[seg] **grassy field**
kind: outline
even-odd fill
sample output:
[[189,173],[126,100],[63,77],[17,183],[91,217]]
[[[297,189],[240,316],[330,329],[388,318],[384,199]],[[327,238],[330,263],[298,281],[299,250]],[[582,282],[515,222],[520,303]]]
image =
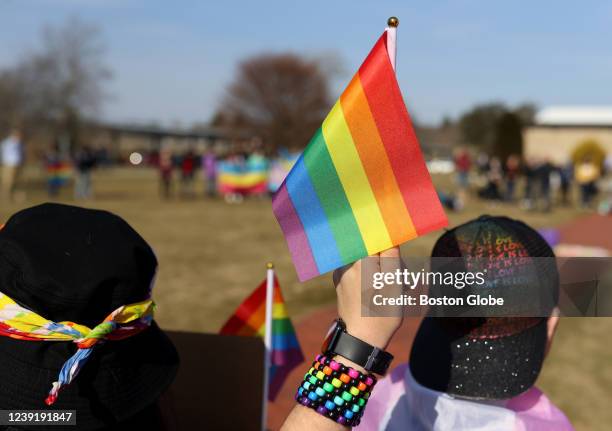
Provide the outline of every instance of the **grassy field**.
[[[158,256],[160,267],[154,295],[159,305],[157,319],[162,326],[169,329],[216,332],[244,297],[264,278],[266,261],[274,261],[291,316],[297,318],[322,305],[333,303],[334,295],[329,274],[303,284],[298,282],[281,232],[272,214],[269,199],[249,200],[240,205],[228,205],[217,199],[172,200],[162,201],[158,198],[156,172],[145,169],[125,169],[97,171],[94,179],[96,199],[82,205],[109,210],[123,217],[150,242]],[[612,345],[606,342],[612,330],[612,319],[568,319],[562,321],[559,333],[539,384],[570,417],[578,430],[609,429],[612,422]],[[560,209],[548,214],[524,212],[515,205],[500,204],[495,206],[471,200],[463,213],[449,213],[451,227],[483,213],[500,214],[523,219],[536,228],[555,226],[576,218],[580,213],[571,209]],[[47,201],[41,178],[30,175],[22,182],[25,193],[19,203],[0,205],[0,222],[5,221],[15,210]],[[402,246],[402,254],[409,256],[427,256],[438,234],[431,234]],[[62,202],[72,203],[69,190],[65,190]],[[437,177],[435,181],[448,187],[449,178]]]

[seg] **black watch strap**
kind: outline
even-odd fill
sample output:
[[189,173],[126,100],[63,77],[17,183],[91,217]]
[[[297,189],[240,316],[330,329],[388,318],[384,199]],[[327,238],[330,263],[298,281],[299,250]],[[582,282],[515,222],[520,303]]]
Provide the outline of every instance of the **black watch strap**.
[[337,339],[332,351],[336,354],[344,357],[360,365],[367,371],[382,375],[386,374],[388,368],[393,359],[393,355],[383,350],[373,346],[343,331]]
[[363,367],[366,371],[375,373],[380,375],[384,375],[393,359],[393,355],[383,350],[373,346],[362,340],[349,334],[346,330],[346,326],[341,319],[337,319],[334,323],[324,342],[321,351],[327,355],[339,355]]

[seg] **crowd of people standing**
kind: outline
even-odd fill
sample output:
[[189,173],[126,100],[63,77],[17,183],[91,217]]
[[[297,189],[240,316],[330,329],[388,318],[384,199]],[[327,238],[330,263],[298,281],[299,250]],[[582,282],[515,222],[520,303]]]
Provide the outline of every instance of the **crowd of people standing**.
[[196,198],[195,183],[197,178],[201,178],[204,182],[204,194],[209,198],[221,196],[229,203],[241,203],[246,196],[262,197],[275,191],[291,168],[297,158],[297,154],[282,149],[276,157],[267,157],[260,148],[230,148],[223,151],[210,147],[200,154],[188,149],[180,152],[167,147],[149,157],[149,164],[158,167],[160,182],[160,195],[164,200],[176,195],[181,198]]
[[[604,195],[601,204],[604,205],[609,199],[610,179],[612,160],[610,155],[603,163],[598,163],[592,155],[587,154],[578,160],[561,164],[553,164],[549,158],[522,158],[515,153],[503,160],[496,156],[491,156],[481,151],[474,158],[466,148],[459,148],[454,155],[454,162],[457,184],[462,194],[473,188],[479,198],[491,201],[519,202],[524,209],[533,210],[550,211],[555,204],[566,206],[576,204],[585,209],[591,209],[595,207],[598,195],[603,191]],[[577,188],[578,199],[574,199],[572,189]]]
[[163,148],[159,153],[153,154],[150,158],[150,164],[158,167],[160,182],[160,196],[165,199],[171,198],[174,194],[174,182],[177,172],[179,177],[179,196],[183,198],[193,198],[196,196],[195,189],[196,171],[201,167],[203,171],[206,179],[206,185],[207,193],[210,197],[216,193],[216,185],[215,183],[217,162],[215,153],[211,150],[207,151],[204,155],[198,156],[191,148],[183,153],[175,152],[168,148]]
[[[461,210],[470,193],[486,201],[517,203],[527,210],[549,211],[555,206],[578,206],[585,209],[596,209],[605,214],[612,213],[612,155],[603,158],[587,153],[565,163],[553,163],[551,158],[522,157],[514,153],[504,159],[484,152],[472,153],[465,147],[460,147],[455,151],[453,160],[458,192],[454,195],[440,192],[440,197],[445,206],[452,210]],[[264,195],[274,191],[280,184],[297,158],[297,154],[282,150],[276,157],[268,158],[255,145],[233,149],[222,153],[211,147],[198,154],[192,147],[180,151],[166,147],[148,157],[149,165],[156,167],[159,173],[160,195],[164,200],[176,196],[189,199],[197,196],[196,180],[201,177],[205,195],[209,197],[222,196],[230,203],[240,202],[248,195]],[[81,145],[73,151],[69,151],[57,142],[44,155],[44,164],[47,175],[47,190],[50,198],[56,198],[69,179],[74,179],[74,198],[81,201],[92,198],[92,172],[100,163],[99,153],[86,145]],[[0,199],[7,201],[14,200],[20,183],[19,179],[24,160],[24,148],[21,130],[15,128],[0,143]]]

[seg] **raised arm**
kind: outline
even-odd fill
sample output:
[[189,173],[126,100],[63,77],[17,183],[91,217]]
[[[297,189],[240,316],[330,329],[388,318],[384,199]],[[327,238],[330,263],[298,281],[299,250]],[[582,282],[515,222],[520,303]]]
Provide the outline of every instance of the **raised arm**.
[[[338,316],[345,322],[347,333],[375,347],[385,350],[394,334],[402,323],[402,317],[361,317],[361,306],[362,260],[334,272],[334,279],[337,295]],[[339,431],[348,429],[348,427],[322,415],[314,409],[296,404],[285,421],[281,429],[285,431],[301,431],[305,430],[320,431]],[[400,267],[400,261],[399,248],[395,247],[377,255],[378,259],[376,263],[382,272],[392,272]],[[364,374],[368,373],[363,367],[341,356],[336,356],[332,359],[345,366],[352,368]]]

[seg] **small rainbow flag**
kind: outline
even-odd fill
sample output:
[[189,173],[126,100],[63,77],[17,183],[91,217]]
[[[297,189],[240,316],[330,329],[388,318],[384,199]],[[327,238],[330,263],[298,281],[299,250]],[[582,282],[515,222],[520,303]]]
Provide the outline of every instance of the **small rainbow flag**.
[[71,173],[71,166],[67,163],[60,161],[55,161],[47,164],[47,180],[49,184],[54,185],[60,186],[66,183],[70,179]]
[[273,210],[286,238],[300,280],[303,281],[402,243],[447,225],[447,220],[426,166],[387,51],[387,31],[380,38],[362,65],[330,112],[273,198]]
[[[270,401],[274,400],[290,371],[303,362],[304,358],[292,323],[287,314],[285,305],[277,278],[274,275],[274,285],[272,315],[272,344],[270,361],[269,388],[268,397]],[[265,334],[266,300],[266,289],[267,283],[265,279],[255,290],[237,309],[219,332],[223,335],[258,336],[263,338]]]

